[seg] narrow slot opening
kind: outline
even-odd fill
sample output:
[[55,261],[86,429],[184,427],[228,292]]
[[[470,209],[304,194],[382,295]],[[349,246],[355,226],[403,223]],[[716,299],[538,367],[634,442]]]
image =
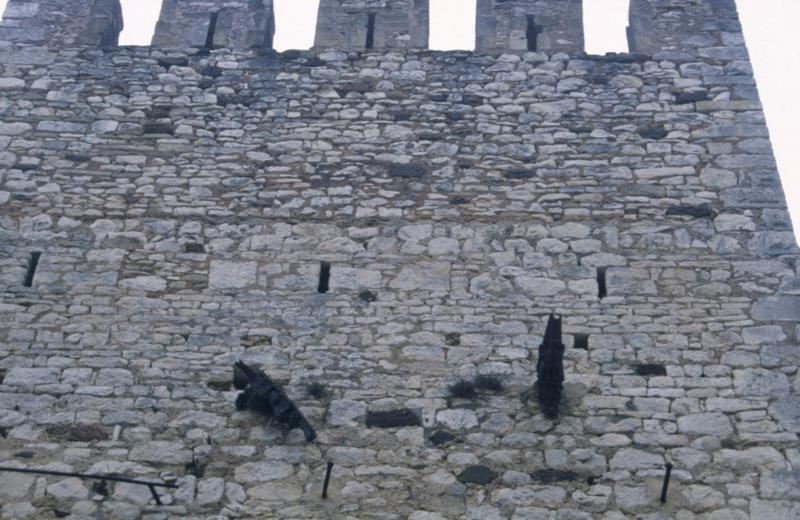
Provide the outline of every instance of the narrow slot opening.
[[376,13],[369,13],[368,16],[367,27],[366,42],[365,49],[372,49],[374,46],[374,37],[375,29]]
[[607,288],[606,275],[607,267],[598,267],[597,270],[598,297],[601,300],[607,296]]
[[609,53],[629,53],[628,30],[630,0],[583,0],[583,19],[585,47],[587,54],[602,55]]
[[24,284],[25,287],[32,287],[34,279],[40,258],[42,254],[41,252],[32,252],[30,256],[25,279]]
[[573,335],[574,341],[574,349],[589,350],[588,344],[589,338],[589,334],[581,333],[577,333]]
[[329,284],[330,280],[331,264],[328,262],[321,262],[320,265],[319,277],[318,288],[318,293],[323,294],[329,292]]
[[218,18],[218,11],[211,14],[205,45],[205,48],[212,49],[214,45],[214,40]]
[[527,30],[526,28],[527,45],[528,51],[537,51],[538,49],[537,40],[538,42],[539,28],[535,22],[535,15],[527,15]]

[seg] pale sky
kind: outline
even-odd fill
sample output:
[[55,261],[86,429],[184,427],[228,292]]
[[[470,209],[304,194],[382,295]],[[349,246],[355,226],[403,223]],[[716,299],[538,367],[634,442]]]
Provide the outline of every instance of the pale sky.
[[[787,199],[794,222],[795,233],[800,238],[800,97],[796,93],[800,78],[800,46],[797,41],[797,27],[800,22],[800,0],[737,0],[738,6],[768,123]],[[430,47],[439,50],[474,48],[475,0],[430,0],[431,10]],[[586,50],[592,54],[626,50],[625,32],[628,0],[584,0]],[[317,12],[318,0],[275,0],[277,30],[274,43],[277,50],[306,49],[312,46]],[[125,28],[120,38],[123,45],[149,45],[162,0],[121,0],[124,12]],[[5,7],[7,0],[0,0],[0,13]]]

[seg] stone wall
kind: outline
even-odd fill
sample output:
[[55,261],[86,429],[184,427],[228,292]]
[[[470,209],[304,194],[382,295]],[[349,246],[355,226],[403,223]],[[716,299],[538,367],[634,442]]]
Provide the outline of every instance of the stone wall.
[[[800,512],[800,375],[797,370],[800,306],[797,251],[742,36],[734,31],[671,58],[524,53],[495,56],[462,52],[273,52],[269,51],[51,48],[0,43],[0,465],[125,475],[178,483],[156,507],[147,488],[110,483],[106,493],[79,479],[3,474],[2,518],[138,519],[299,518],[468,519],[795,519]],[[238,358],[261,367],[283,385],[318,431],[315,443],[235,407],[230,365]],[[531,395],[546,318],[553,310],[564,317],[566,390],[561,416],[549,421]],[[494,374],[504,387],[469,399],[452,396],[450,384]],[[675,465],[666,505],[658,501],[666,462]],[[321,262],[330,263],[330,291],[318,293]],[[328,500],[320,499],[327,462],[334,464]]]

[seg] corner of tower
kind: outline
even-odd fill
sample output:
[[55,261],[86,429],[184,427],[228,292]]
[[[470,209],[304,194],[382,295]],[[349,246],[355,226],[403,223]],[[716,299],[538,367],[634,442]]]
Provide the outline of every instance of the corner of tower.
[[630,52],[669,59],[696,58],[748,59],[737,10],[735,0],[706,0],[698,2],[687,2],[683,0],[630,0],[628,39]]
[[0,25],[0,39],[16,43],[54,47],[85,46],[101,48],[115,47],[124,24],[121,6],[119,0],[40,0],[36,1],[20,0],[9,0]]

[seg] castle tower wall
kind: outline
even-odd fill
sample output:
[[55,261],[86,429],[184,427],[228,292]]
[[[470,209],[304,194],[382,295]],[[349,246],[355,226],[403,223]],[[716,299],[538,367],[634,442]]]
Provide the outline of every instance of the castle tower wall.
[[367,48],[376,49],[416,49],[427,48],[429,36],[429,0],[320,0],[315,43],[316,48],[333,48],[358,50]]
[[119,0],[8,0],[0,27],[0,40],[58,47],[78,45],[107,48],[117,46],[119,34],[123,28],[123,18]]
[[[733,18],[727,2],[675,1],[665,13],[632,20],[637,37],[645,20],[672,40],[639,48],[655,53],[599,56],[559,52],[434,52],[393,48],[274,53],[243,49],[125,47],[99,52],[88,46],[0,44],[0,466],[173,482],[178,488],[159,488],[160,506],[146,486],[1,472],[2,520],[77,518],[207,519],[211,518],[445,520],[561,520],[676,519],[797,520],[800,516],[800,325],[800,261],[750,64],[736,32],[707,13]],[[313,443],[276,420],[237,409],[233,363],[240,359],[265,371],[296,404],[318,433]],[[564,384],[557,418],[548,417],[536,398],[539,352],[551,311],[562,315]],[[668,17],[698,11],[691,33]],[[661,494],[666,464],[674,468],[664,503]],[[665,32],[682,29],[685,42]]]
[[162,47],[197,47],[245,49],[250,48],[271,48],[275,29],[274,13],[272,0],[163,0],[161,11],[152,42],[153,46]]
[[747,59],[747,53],[737,12],[735,0],[706,0],[702,1],[678,0],[630,0],[630,21],[628,30],[629,48],[631,52],[673,58],[703,57],[708,58]]
[[477,0],[476,49],[482,52],[516,52],[530,50],[537,50],[547,52],[559,52],[580,53],[584,47],[582,0]]

